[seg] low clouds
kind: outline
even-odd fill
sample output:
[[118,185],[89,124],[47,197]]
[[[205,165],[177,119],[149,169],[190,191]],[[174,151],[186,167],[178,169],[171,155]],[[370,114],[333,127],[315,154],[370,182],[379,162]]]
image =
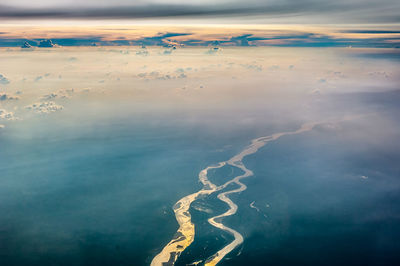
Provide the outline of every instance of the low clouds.
[[400,34],[400,31],[398,30],[342,30],[341,33],[350,33],[367,34]]
[[26,105],[28,100],[30,102],[29,98],[23,97],[20,98],[20,95],[16,96],[16,94],[22,94],[19,90],[15,94],[5,93],[0,93],[0,107],[2,103],[6,106],[8,106],[13,109],[13,112],[5,109],[0,109],[0,121],[14,121],[18,120],[20,121],[29,119],[32,114],[37,115],[42,115],[55,113],[64,110],[64,106],[59,103],[64,104],[75,95],[78,94],[88,93],[90,91],[87,87],[82,89],[60,89],[56,91],[48,93],[44,95],[37,98],[36,102]]
[[44,95],[42,98],[42,100],[47,101],[47,100],[51,100],[59,97],[58,96],[56,93],[49,93],[51,94]]
[[[382,26],[380,30],[367,29],[359,30],[349,30],[305,28],[301,31],[294,30],[283,27],[282,29],[272,30],[268,29],[260,30],[250,28],[246,29],[237,29],[237,31],[227,31],[222,28],[213,29],[213,34],[211,36],[196,28],[177,28],[182,32],[157,32],[157,29],[153,29],[152,35],[143,37],[142,35],[130,35],[121,29],[120,32],[108,35],[110,32],[105,29],[99,31],[104,33],[93,37],[88,29],[87,35],[81,35],[73,37],[65,37],[65,33],[75,35],[79,33],[64,32],[61,30],[53,34],[53,40],[48,39],[44,40],[38,37],[30,38],[28,44],[25,31],[18,31],[10,32],[0,37],[0,46],[15,47],[28,47],[20,49],[27,51],[33,50],[36,47],[48,48],[62,46],[91,46],[94,41],[101,46],[141,46],[142,48],[136,52],[136,55],[146,56],[149,53],[145,46],[159,46],[168,48],[164,51],[165,55],[171,54],[175,50],[182,47],[195,46],[216,47],[211,49],[206,53],[211,54],[219,52],[217,47],[232,46],[238,46],[242,47],[253,46],[309,47],[363,47],[396,48],[400,47],[400,32],[388,29]],[[115,50],[123,54],[129,54],[129,51]],[[71,57],[70,62],[76,62],[75,58]]]
[[41,40],[38,45],[38,47],[43,48],[51,48],[56,46],[57,45],[53,44],[52,40]]
[[144,47],[143,46],[141,50],[140,48],[140,50],[136,52],[136,55],[143,56],[148,56],[149,54],[148,50]]
[[40,96],[39,102],[36,102],[27,106],[25,106],[25,109],[33,112],[37,114],[47,114],[54,113],[60,111],[64,109],[64,106],[61,105],[55,102],[56,101],[63,100],[67,100],[71,98],[75,93],[85,93],[89,92],[89,88],[86,88],[82,89],[77,89],[79,90],[71,89],[61,89],[55,92],[53,92],[46,94],[41,97]]
[[[247,69],[255,71],[263,71],[263,66],[258,64],[241,64],[241,66]],[[270,66],[270,70],[275,70],[276,68],[271,69],[271,68]]]
[[61,89],[61,90],[47,94],[41,97],[40,101],[46,101],[58,99],[68,99],[74,94],[75,90],[73,89]]
[[10,83],[10,82],[6,77],[1,74],[0,75],[0,84],[6,85]]
[[139,44],[143,46],[156,46],[173,47],[176,45],[180,45],[172,38],[174,37],[192,35],[189,33],[182,33],[166,32],[168,33],[159,34],[149,37],[144,37],[134,41],[134,43]]
[[62,110],[64,107],[55,103],[56,102],[50,101],[46,101],[48,102],[40,102],[34,103],[25,107],[25,109],[30,110],[36,113],[41,114],[47,114],[56,112]]
[[4,109],[0,109],[0,120],[6,120],[10,121],[14,120],[18,120],[18,118],[13,114],[15,113],[7,111]]
[[14,96],[4,93],[0,93],[0,101],[19,100],[19,97],[18,96]]
[[221,52],[221,49],[218,47],[213,47],[211,48],[207,51],[204,53],[211,55],[217,54],[217,53]]
[[166,80],[183,79],[187,78],[187,70],[186,70],[182,68],[178,68],[175,72],[176,73],[162,73],[158,71],[144,72],[138,74],[137,77],[146,80]]
[[26,40],[23,45],[22,44],[21,48],[31,48],[32,47]]

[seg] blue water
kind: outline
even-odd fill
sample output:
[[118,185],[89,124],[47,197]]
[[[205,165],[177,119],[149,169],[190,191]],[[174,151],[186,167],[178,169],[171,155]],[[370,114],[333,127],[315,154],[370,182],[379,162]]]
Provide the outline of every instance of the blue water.
[[197,177],[202,168],[225,157],[222,152],[215,152],[215,147],[226,146],[225,139],[203,139],[205,132],[168,121],[154,125],[141,119],[121,118],[112,120],[104,119],[67,122],[61,114],[42,118],[30,124],[23,123],[8,125],[7,130],[2,131],[0,139],[0,172],[0,238],[2,265],[133,265],[146,265],[178,229],[172,210],[173,204],[181,197],[200,188]]
[[[68,111],[6,124],[6,128],[0,131],[0,265],[148,265],[152,259],[171,239],[178,228],[172,208],[177,200],[200,189],[197,173],[205,167],[230,158],[245,147],[253,138],[278,132],[296,129],[300,123],[271,124],[261,117],[249,126],[243,126],[235,116],[219,115],[208,110],[201,110],[197,113],[141,112],[111,112],[111,106],[102,111],[98,109]],[[393,114],[388,115],[386,105],[384,111],[376,116],[342,124],[337,128],[321,127],[300,135],[286,136],[268,144],[258,152],[244,159],[245,166],[254,171],[254,176],[243,181],[249,187],[245,192],[231,196],[239,207],[237,214],[225,219],[224,223],[238,231],[245,237],[243,245],[228,255],[221,265],[399,265],[400,211],[400,157],[398,139],[400,130]],[[225,211],[227,207],[212,195],[197,202],[210,209],[210,214],[191,209],[196,228],[196,240],[182,255],[177,264],[181,265],[206,258],[230,241],[232,237],[208,225],[205,219]],[[235,174],[226,167],[211,174],[210,178],[218,184]],[[253,201],[259,211],[249,206]]]
[[[244,160],[248,168],[254,170],[255,176],[244,181],[249,188],[241,194],[232,197],[241,207],[236,215],[226,219],[226,224],[242,232],[245,238],[242,254],[230,256],[220,265],[397,265],[400,260],[400,245],[398,241],[400,234],[400,166],[395,162],[400,160],[400,155],[396,149],[381,145],[375,146],[373,150],[368,149],[363,140],[355,141],[347,134],[355,129],[350,126],[345,126],[339,133],[320,129],[300,135],[283,137]],[[260,213],[248,206],[253,200]],[[371,129],[373,123],[363,129]]]

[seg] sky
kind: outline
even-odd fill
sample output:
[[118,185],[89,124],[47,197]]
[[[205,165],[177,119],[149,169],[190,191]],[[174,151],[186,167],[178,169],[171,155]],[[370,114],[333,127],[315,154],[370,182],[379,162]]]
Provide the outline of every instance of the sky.
[[194,18],[209,17],[223,19],[227,21],[248,20],[253,20],[260,23],[264,21],[283,20],[300,23],[400,23],[400,2],[395,0],[383,0],[379,1],[365,0],[337,0],[333,1],[325,0],[244,0],[221,0],[217,1],[203,0],[188,1],[180,0],[140,0],[136,1],[122,0],[88,0],[84,1],[76,0],[40,0],[36,1],[22,0],[2,0],[0,6],[0,17],[8,19],[42,19],[47,18],[68,19],[72,18],[87,19],[126,19],[155,18]]

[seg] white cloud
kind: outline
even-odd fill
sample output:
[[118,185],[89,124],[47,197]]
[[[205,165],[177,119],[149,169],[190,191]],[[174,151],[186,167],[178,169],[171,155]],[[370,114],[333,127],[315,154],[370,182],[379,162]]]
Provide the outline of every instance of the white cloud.
[[136,55],[145,56],[149,55],[149,53],[146,48],[142,48],[142,49],[136,52]]
[[13,112],[9,112],[3,109],[0,109],[0,120],[6,120],[10,121],[14,120],[18,120],[17,116],[16,118]]
[[72,97],[75,92],[77,93],[81,92],[87,92],[90,90],[86,88],[84,89],[77,89],[79,90],[71,89],[61,89],[56,92],[53,92],[45,95],[40,98],[40,101],[44,102],[46,101],[60,99],[68,99]]
[[241,66],[247,69],[257,71],[262,71],[263,69],[264,68],[260,65],[254,64],[241,64]]
[[3,93],[1,94],[0,92],[0,101],[15,100],[19,100],[19,97],[15,96],[11,96],[5,93]]
[[6,77],[1,74],[0,75],[0,84],[1,84],[5,85],[10,83],[10,82]]
[[69,98],[69,95],[64,94],[61,92],[57,92],[59,93],[52,93],[45,95],[41,97],[41,101],[47,101],[55,99],[65,99]]
[[58,105],[54,102],[50,101],[46,102],[42,102],[34,103],[25,107],[27,110],[31,110],[36,113],[43,114],[47,114],[56,112],[62,110],[64,107],[60,105]]
[[214,48],[211,48],[207,51],[204,53],[211,55],[215,54],[221,51],[221,48],[217,47],[212,47]]
[[47,48],[56,47],[56,45],[51,42],[53,41],[49,40],[41,40],[38,46],[38,47]]
[[269,67],[269,70],[274,71],[279,69],[280,67],[277,65],[273,65]]

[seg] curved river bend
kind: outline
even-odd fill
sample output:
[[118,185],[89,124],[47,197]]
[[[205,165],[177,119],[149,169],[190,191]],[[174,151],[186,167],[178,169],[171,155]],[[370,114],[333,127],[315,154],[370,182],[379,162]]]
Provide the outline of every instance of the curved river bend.
[[[229,209],[225,213],[209,218],[208,221],[211,225],[233,235],[234,240],[225,246],[205,261],[205,265],[209,266],[218,264],[227,254],[243,243],[243,236],[238,232],[233,229],[228,227],[221,222],[224,217],[230,216],[236,213],[238,206],[228,196],[232,194],[241,192],[247,189],[246,185],[241,183],[241,179],[254,175],[252,171],[246,168],[242,161],[244,157],[255,153],[262,147],[268,143],[286,135],[292,135],[297,134],[311,130],[317,123],[305,123],[298,130],[278,133],[268,136],[262,137],[252,140],[250,145],[229,160],[204,168],[199,174],[199,181],[203,184],[203,188],[197,192],[184,197],[177,202],[173,208],[179,227],[173,239],[165,246],[161,252],[154,257],[151,263],[152,266],[157,266],[174,265],[180,254],[194,241],[195,231],[195,227],[191,220],[191,216],[189,212],[190,205],[197,199],[202,196],[211,194],[222,190],[232,183],[236,184],[238,188],[220,193],[217,197],[228,205]],[[222,166],[229,165],[241,169],[244,173],[228,181],[222,185],[218,186],[214,184],[209,180],[207,175],[209,170],[224,167]],[[203,261],[199,261],[194,263],[195,265]]]

